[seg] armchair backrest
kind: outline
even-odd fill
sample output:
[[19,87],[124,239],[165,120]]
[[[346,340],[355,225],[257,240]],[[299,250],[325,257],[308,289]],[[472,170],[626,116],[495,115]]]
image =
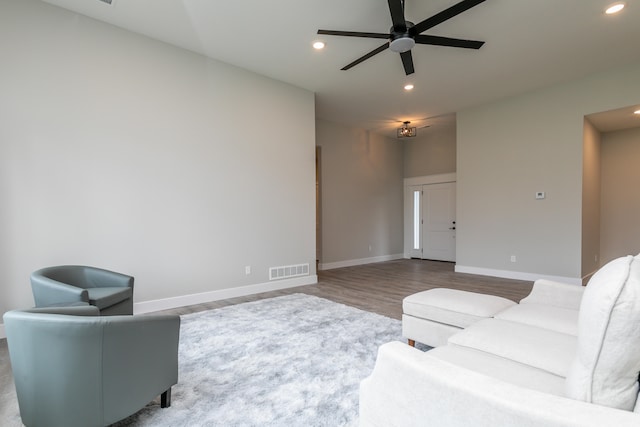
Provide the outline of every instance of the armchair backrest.
[[107,286],[112,287],[118,286],[125,287],[133,287],[134,279],[133,277],[112,271],[89,266],[71,265],[66,265],[62,266],[56,266],[44,268],[36,271],[32,274],[32,279],[41,280],[50,280],[66,284],[85,289]]
[[179,316],[120,316],[100,317],[98,308],[93,306],[42,308],[8,312],[3,316],[20,411],[23,423],[27,426],[48,425],[75,426],[108,425],[132,414],[177,383],[178,365]]
[[[41,307],[65,303],[83,302],[89,303],[90,297],[88,289],[97,288],[130,288],[133,293],[134,277],[96,267],[73,265],[63,265],[44,268],[31,273],[31,285],[36,306]],[[131,314],[133,309],[131,300],[125,310],[118,310],[113,314]]]

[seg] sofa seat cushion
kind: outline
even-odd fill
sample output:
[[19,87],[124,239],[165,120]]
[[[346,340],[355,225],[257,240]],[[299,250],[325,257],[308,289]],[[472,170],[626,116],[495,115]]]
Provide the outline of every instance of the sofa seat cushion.
[[619,258],[610,262],[595,273],[586,287],[580,309],[577,353],[567,380],[567,396],[579,400],[625,410],[634,410],[638,398],[640,365],[640,255]]
[[566,377],[571,363],[575,357],[577,342],[577,338],[574,336],[529,325],[492,318],[475,323],[468,328],[449,338],[449,344],[472,348],[540,369],[561,377]]
[[415,317],[425,319],[444,324],[464,328],[480,320],[488,318],[503,310],[516,304],[512,301],[501,297],[445,288],[435,288],[408,296],[403,301],[403,313]]
[[563,396],[565,387],[565,378],[534,367],[471,348],[454,345],[445,345],[426,352],[429,355],[456,365],[512,384],[546,393]]
[[133,289],[129,287],[103,287],[101,288],[88,288],[89,301],[91,305],[94,305],[101,309],[107,308],[133,297]]
[[571,335],[578,336],[578,319],[579,311],[577,310],[542,304],[531,303],[515,305],[495,315],[496,318],[513,322],[521,323]]

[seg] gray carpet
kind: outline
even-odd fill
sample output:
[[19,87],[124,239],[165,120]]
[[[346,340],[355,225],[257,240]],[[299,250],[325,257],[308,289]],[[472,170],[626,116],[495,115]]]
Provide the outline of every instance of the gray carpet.
[[125,426],[357,426],[359,383],[373,370],[378,346],[386,342],[402,339],[400,321],[304,294],[295,294],[183,316],[181,325],[179,384],[173,387],[172,407],[162,410],[157,401],[117,425]]

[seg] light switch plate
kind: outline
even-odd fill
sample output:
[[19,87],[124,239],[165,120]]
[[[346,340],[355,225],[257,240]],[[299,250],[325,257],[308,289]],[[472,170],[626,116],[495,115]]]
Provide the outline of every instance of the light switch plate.
[[545,192],[538,191],[537,193],[536,191],[535,198],[538,199],[544,199],[546,195],[545,196]]

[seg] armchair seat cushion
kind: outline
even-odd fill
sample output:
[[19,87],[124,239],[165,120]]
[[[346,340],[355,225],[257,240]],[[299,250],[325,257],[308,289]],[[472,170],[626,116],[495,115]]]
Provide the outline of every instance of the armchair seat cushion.
[[96,306],[101,310],[112,306],[133,297],[133,288],[111,287],[102,287],[100,288],[89,288],[87,289],[89,297],[89,303]]

